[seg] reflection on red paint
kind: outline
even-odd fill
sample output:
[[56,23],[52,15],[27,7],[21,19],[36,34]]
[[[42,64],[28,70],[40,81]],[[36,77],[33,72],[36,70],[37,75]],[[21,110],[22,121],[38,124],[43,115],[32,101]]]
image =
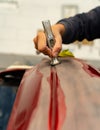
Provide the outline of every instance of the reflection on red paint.
[[58,104],[57,95],[57,91],[58,87],[57,89],[58,85],[58,78],[56,73],[52,67],[50,78],[51,95],[50,108],[49,118],[50,116],[49,121],[49,130],[57,130],[58,122]]
[[83,69],[92,77],[100,77],[100,72],[95,69],[89,65],[85,64],[83,64]]
[[14,105],[10,119],[8,125],[7,130],[27,130],[28,126],[30,122],[30,119],[32,114],[36,108],[38,104],[39,100],[41,84],[42,76],[42,74],[37,71],[37,68],[35,71],[31,70],[25,73],[23,80],[21,82],[17,95]]
[[61,128],[63,124],[64,120],[66,116],[66,110],[65,99],[64,94],[61,88],[60,84],[56,70],[56,68],[52,67],[51,70],[51,74],[49,79],[51,91],[51,98],[50,105],[49,120],[49,130],[61,130]]
[[100,77],[100,71],[95,69],[95,68],[89,65],[84,62],[82,62],[84,61],[76,58],[74,58],[75,60],[80,62],[83,66],[82,68],[92,77]]

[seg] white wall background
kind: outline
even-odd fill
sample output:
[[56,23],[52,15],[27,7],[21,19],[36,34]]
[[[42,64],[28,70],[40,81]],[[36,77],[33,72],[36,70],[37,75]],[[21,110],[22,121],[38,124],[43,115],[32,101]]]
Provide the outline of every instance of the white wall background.
[[[100,5],[100,1],[98,0],[14,0],[18,3],[17,4],[7,3],[0,2],[0,52],[7,53],[26,54],[35,54],[35,51],[33,41],[32,41],[36,34],[37,30],[42,28],[42,26],[41,21],[43,20],[50,19],[51,23],[53,24],[62,18],[62,6],[65,5],[77,5],[79,8],[79,12],[87,11],[94,7],[95,7],[98,5]],[[85,46],[85,49],[84,46],[79,49],[78,48],[71,45],[71,46],[72,47],[66,46],[66,48],[71,48],[71,49],[77,57],[84,58],[86,57],[91,58],[95,58],[100,59],[99,51],[96,51],[100,49],[100,43],[98,39],[97,41],[94,48],[92,50],[92,54],[89,55],[90,52],[87,51],[91,48]],[[83,54],[87,54],[85,55],[83,57]],[[94,53],[95,51],[95,55]]]

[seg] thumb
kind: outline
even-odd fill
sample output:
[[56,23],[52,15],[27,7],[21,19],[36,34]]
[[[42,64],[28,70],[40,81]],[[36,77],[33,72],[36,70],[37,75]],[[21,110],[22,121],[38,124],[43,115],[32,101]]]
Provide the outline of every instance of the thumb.
[[62,48],[62,43],[61,42],[57,42],[57,44],[56,42],[53,48],[52,53],[53,57],[57,57],[60,52]]
[[52,53],[53,57],[57,57],[60,52],[62,48],[62,40],[61,35],[56,35],[55,40],[55,44],[52,50]]

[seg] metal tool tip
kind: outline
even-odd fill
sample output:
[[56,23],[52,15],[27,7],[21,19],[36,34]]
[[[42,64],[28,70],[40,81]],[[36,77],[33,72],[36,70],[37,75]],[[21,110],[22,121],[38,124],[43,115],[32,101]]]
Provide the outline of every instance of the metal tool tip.
[[52,58],[51,62],[50,63],[51,66],[53,66],[57,65],[61,63],[61,60],[60,62],[58,58]]

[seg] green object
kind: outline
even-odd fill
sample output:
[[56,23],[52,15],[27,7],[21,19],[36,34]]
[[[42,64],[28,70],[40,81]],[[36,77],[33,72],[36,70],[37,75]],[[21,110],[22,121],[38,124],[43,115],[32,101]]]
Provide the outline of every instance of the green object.
[[60,58],[61,57],[68,57],[66,56],[74,57],[73,53],[67,49],[62,51],[59,53]]

